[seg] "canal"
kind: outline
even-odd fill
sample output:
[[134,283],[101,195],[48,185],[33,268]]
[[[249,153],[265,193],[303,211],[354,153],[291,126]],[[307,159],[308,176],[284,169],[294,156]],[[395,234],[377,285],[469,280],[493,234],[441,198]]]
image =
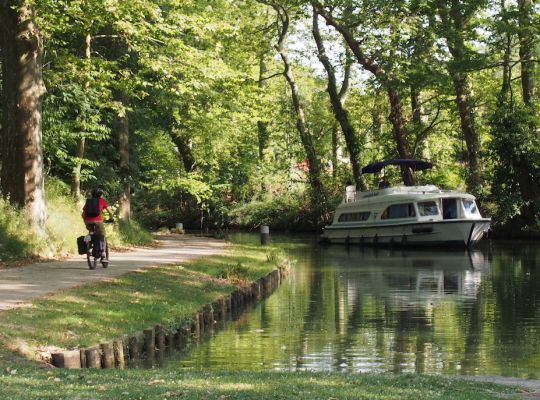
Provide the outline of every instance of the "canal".
[[[201,370],[249,370],[379,372],[445,374],[496,375],[540,379],[540,246],[532,242],[484,242],[481,247],[471,251],[395,250],[338,246],[319,246],[313,237],[275,236],[271,239],[294,261],[289,276],[274,294],[199,344],[166,361],[166,368]],[[235,235],[233,241],[258,241],[257,235]]]

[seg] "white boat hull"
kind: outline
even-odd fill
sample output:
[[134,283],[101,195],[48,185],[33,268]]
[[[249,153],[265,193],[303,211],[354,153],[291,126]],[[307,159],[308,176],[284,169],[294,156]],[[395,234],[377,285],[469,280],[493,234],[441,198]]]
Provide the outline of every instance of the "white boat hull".
[[479,219],[458,219],[427,222],[417,222],[386,224],[377,224],[350,226],[340,226],[330,225],[325,228],[321,238],[324,242],[367,245],[430,246],[444,246],[467,247],[472,246],[481,239],[489,229],[490,223],[489,217]]

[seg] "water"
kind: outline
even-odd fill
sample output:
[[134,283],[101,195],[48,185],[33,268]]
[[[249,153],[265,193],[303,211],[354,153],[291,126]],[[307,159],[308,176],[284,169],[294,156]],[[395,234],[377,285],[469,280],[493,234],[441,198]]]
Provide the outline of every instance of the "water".
[[[203,370],[251,370],[379,372],[487,375],[498,375],[540,379],[540,247],[533,243],[515,242],[509,243],[487,242],[479,249],[470,252],[462,251],[378,250],[339,246],[320,247],[313,239],[282,238],[282,246],[296,262],[288,278],[273,295],[207,340],[180,357],[168,361],[169,368]],[[239,238],[256,241],[257,236]],[[292,241],[303,246],[291,246]]]

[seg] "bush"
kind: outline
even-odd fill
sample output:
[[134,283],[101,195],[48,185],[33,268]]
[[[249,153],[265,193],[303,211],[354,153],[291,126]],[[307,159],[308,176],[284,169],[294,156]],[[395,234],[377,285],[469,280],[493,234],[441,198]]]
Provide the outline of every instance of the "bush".
[[234,282],[245,281],[249,278],[249,269],[240,262],[239,263],[226,266],[218,275],[221,279],[222,278],[230,280]]
[[285,231],[312,231],[320,229],[324,224],[328,223],[339,200],[341,195],[331,195],[327,194],[319,196],[319,201],[313,206],[312,199],[308,192],[292,192],[281,196],[269,197],[261,201],[255,201],[235,208],[230,211],[230,224],[232,227],[253,229],[263,225],[270,225],[273,229]]
[[110,227],[106,227],[108,242],[112,247],[124,245],[144,245],[152,243],[153,239],[151,233],[144,229],[140,224],[133,220],[128,222],[120,220],[117,226]]
[[32,254],[32,250],[35,246],[37,239],[28,229],[28,224],[25,217],[22,212],[11,205],[5,200],[0,198],[0,261],[10,260],[16,258],[26,257]]

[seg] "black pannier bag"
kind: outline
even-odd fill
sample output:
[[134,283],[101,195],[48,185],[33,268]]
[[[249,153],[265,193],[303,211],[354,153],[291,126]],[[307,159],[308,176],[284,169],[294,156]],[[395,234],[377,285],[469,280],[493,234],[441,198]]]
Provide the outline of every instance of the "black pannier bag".
[[99,198],[91,198],[87,199],[84,207],[83,208],[86,217],[97,217],[100,215],[101,211],[99,208]]
[[85,236],[81,236],[77,238],[77,243],[78,253],[81,255],[86,254],[88,249],[88,245],[86,241],[85,240]]

